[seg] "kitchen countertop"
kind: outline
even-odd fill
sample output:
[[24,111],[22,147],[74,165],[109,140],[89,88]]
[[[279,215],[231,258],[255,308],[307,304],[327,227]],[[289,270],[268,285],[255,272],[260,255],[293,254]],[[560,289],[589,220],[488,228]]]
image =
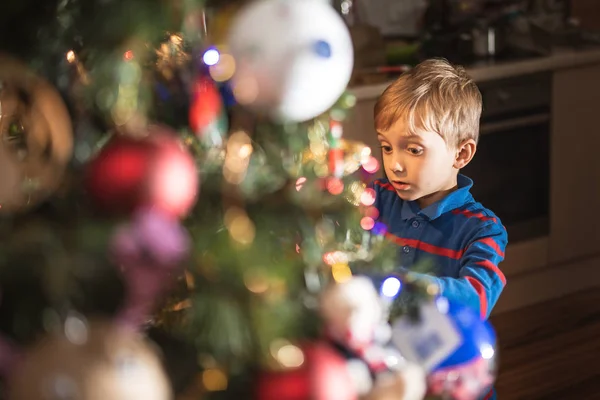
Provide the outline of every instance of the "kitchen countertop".
[[[594,47],[580,50],[560,48],[555,49],[552,55],[516,61],[510,61],[493,64],[483,65],[477,65],[467,68],[468,73],[477,82],[482,82],[497,79],[507,78],[531,73],[554,70],[571,68],[588,65],[600,64],[600,47]],[[371,85],[358,85],[348,90],[355,95],[358,100],[367,100],[377,98],[393,80],[390,81]]]

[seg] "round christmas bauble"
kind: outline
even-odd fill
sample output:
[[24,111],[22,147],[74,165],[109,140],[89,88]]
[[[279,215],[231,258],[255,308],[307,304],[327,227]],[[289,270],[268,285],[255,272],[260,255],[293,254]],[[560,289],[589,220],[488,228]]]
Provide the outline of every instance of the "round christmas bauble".
[[22,63],[10,57],[0,54],[0,169],[2,176],[0,180],[0,214],[22,212],[41,203],[55,191],[62,181],[66,167],[72,155],[73,143],[73,134],[69,113],[58,91],[48,82],[35,74]]
[[67,399],[92,400],[167,400],[172,398],[170,386],[156,353],[142,338],[131,331],[119,330],[112,323],[95,321],[87,325],[73,326],[66,330],[67,335],[53,335],[46,338],[25,353],[23,360],[17,368],[9,383],[9,400],[44,400]]
[[154,208],[172,216],[179,217],[186,215],[194,204],[199,186],[199,179],[194,160],[190,153],[182,147],[176,135],[164,129],[154,129],[147,136],[140,138],[118,135],[114,136],[90,162],[87,169],[86,188],[94,203],[100,208],[112,213],[129,212],[143,208]]
[[329,109],[343,93],[350,79],[353,65],[353,49],[351,37],[343,20],[328,2],[320,0],[258,0],[243,8],[233,22],[229,35],[229,48],[236,61],[236,71],[233,77],[233,90],[238,102],[258,111],[270,114],[274,119],[284,121],[304,121],[313,118]]
[[284,371],[264,372],[258,377],[256,389],[256,400],[357,400],[357,395],[346,364],[346,360],[331,347],[325,343],[318,342],[302,346],[304,361],[300,367]]

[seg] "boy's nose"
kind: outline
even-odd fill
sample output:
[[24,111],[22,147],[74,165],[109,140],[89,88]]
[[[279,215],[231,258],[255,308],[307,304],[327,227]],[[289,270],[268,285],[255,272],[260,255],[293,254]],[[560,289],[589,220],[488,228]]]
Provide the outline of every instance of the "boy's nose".
[[392,165],[392,170],[395,172],[399,173],[404,172],[404,168],[402,164],[399,161],[395,160],[394,161]]

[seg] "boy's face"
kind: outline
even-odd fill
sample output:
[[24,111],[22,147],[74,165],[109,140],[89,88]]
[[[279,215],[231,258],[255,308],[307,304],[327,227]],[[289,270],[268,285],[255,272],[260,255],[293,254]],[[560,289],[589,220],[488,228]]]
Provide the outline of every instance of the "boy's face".
[[390,129],[384,132],[378,132],[378,139],[382,148],[383,160],[386,176],[395,189],[399,197],[407,201],[417,201],[420,207],[423,208],[441,199],[456,186],[458,169],[462,166],[459,161],[461,152],[457,149],[448,146],[444,140],[438,133],[424,130],[420,130],[413,135],[409,131],[403,118],[400,118]]

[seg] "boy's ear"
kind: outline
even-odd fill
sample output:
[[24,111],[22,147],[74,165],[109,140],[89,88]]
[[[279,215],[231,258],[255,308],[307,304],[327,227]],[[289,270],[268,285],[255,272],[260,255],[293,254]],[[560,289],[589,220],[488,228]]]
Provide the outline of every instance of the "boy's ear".
[[453,166],[457,169],[462,169],[471,161],[474,156],[476,152],[477,145],[474,139],[467,139],[458,146],[457,148],[455,161]]

